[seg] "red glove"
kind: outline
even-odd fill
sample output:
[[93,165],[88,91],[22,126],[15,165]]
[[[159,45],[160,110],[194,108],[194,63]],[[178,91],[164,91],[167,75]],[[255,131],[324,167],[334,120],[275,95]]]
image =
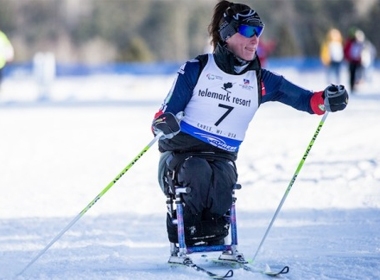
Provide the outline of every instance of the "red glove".
[[315,92],[313,96],[311,97],[310,104],[312,109],[315,114],[321,115],[325,113],[324,99],[323,96],[324,91],[318,91],[320,92]]

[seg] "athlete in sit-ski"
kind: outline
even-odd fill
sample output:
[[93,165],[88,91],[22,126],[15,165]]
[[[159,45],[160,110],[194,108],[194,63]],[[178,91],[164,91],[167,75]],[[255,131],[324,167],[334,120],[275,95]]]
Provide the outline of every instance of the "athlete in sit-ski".
[[[159,141],[160,159],[158,177],[160,185],[165,194],[172,193],[175,185],[189,187],[191,192],[182,194],[184,210],[184,220],[186,236],[186,245],[209,244],[223,244],[227,231],[222,229],[228,228],[228,223],[224,216],[231,206],[233,189],[238,177],[235,163],[239,149],[249,125],[260,105],[270,101],[278,101],[303,112],[320,115],[328,111],[333,112],[345,109],[348,101],[347,91],[340,85],[330,85],[324,90],[316,92],[304,89],[290,82],[283,77],[261,68],[259,59],[256,54],[260,36],[264,29],[264,24],[257,13],[247,5],[221,1],[215,6],[214,14],[208,29],[215,52],[200,55],[194,59],[187,61],[179,70],[173,85],[162,106],[155,116],[152,127],[155,134],[163,131],[164,135]],[[169,217],[172,213],[168,217],[167,228],[170,242],[177,242],[176,228]],[[210,226],[210,233],[205,234],[204,228]],[[200,226],[205,237],[200,236]],[[173,115],[176,121],[172,123]]]

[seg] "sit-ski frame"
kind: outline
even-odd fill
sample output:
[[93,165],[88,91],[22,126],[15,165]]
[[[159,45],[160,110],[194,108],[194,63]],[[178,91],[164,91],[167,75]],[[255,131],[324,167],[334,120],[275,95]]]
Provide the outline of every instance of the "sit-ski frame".
[[[176,223],[177,223],[178,247],[175,243],[171,243],[171,252],[172,256],[184,257],[188,254],[194,253],[209,252],[217,252],[215,251],[227,252],[231,256],[231,260],[236,260],[236,257],[241,255],[237,252],[238,239],[237,234],[236,211],[236,207],[235,205],[236,201],[235,190],[241,189],[241,184],[235,184],[232,193],[232,204],[230,210],[230,229],[231,243],[226,245],[208,245],[191,246],[187,247],[185,241],[185,229],[183,215],[183,208],[181,194],[188,193],[192,190],[188,187],[175,186],[175,200],[177,216]],[[168,195],[167,203],[169,211],[173,212],[173,199]],[[175,223],[175,220],[172,222]]]

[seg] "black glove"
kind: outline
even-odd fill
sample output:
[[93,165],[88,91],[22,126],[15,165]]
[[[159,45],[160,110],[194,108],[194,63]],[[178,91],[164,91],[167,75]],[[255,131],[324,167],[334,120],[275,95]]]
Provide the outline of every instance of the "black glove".
[[347,106],[349,98],[348,94],[346,90],[343,85],[334,85],[332,84],[325,89],[322,96],[324,98],[324,102],[325,110],[330,112],[334,112],[343,110]]
[[153,120],[152,127],[154,134],[156,135],[161,132],[163,133],[163,137],[160,138],[165,139],[170,139],[172,138],[180,132],[180,119],[179,119],[171,113],[164,113],[160,115],[160,116]]

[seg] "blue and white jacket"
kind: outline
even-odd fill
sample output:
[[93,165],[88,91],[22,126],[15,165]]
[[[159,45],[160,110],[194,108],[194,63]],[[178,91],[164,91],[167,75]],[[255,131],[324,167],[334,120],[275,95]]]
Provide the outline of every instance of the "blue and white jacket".
[[324,114],[322,92],[314,93],[293,84],[283,77],[261,68],[258,58],[248,64],[244,70],[237,75],[235,68],[241,66],[239,61],[224,47],[219,45],[214,53],[199,56],[195,59],[186,62],[179,70],[173,85],[155,118],[164,112],[170,112],[175,115],[180,112],[184,111],[184,117],[181,122],[181,132],[173,138],[159,141],[159,148],[161,152],[168,151],[183,152],[207,152],[228,154],[236,158],[240,145],[243,141],[250,122],[261,104],[270,101],[278,101],[299,110],[314,114]]

